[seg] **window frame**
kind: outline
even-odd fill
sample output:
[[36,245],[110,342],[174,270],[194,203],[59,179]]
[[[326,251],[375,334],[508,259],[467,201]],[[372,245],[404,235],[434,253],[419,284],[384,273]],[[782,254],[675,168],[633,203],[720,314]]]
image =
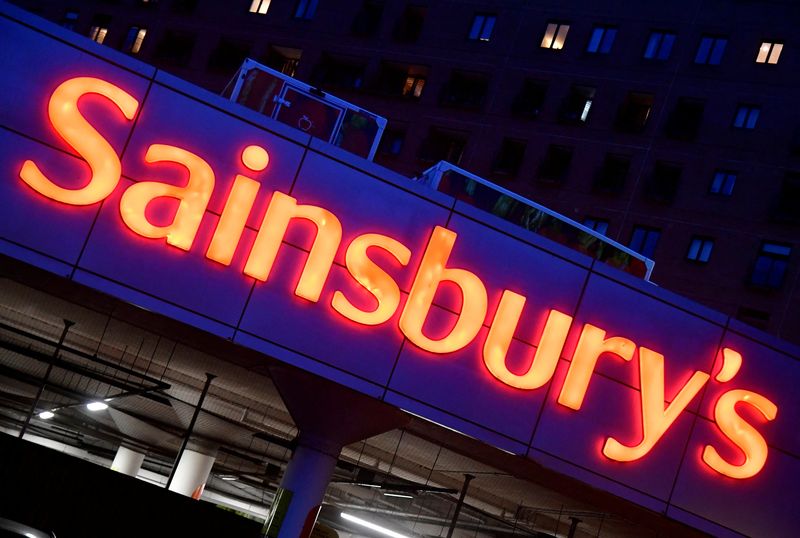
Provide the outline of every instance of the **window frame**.
[[251,0],[251,3],[248,12],[252,14],[259,15],[267,15],[272,0]]
[[[560,51],[564,49],[571,25],[571,23],[566,21],[551,20],[546,23],[545,30],[540,43],[539,48],[554,51]],[[546,46],[545,42],[548,40],[548,36],[551,26],[554,27],[552,33],[549,37],[549,42]],[[556,44],[559,37],[561,38],[560,46],[553,46]],[[562,29],[563,31],[563,35],[561,35]]]
[[[664,30],[652,30],[646,42],[644,50],[641,57],[650,61],[668,61],[672,54],[677,38],[677,33],[675,32]],[[655,44],[652,57],[647,55],[654,38],[658,39],[656,44]],[[663,52],[665,46],[665,40],[669,38],[670,39],[667,50],[665,56]]]
[[[780,57],[785,46],[785,42],[782,40],[774,40],[772,41],[762,40],[761,44],[758,48],[756,55],[755,62],[760,65],[777,65],[780,61]],[[766,54],[763,60],[760,60],[762,53]],[[768,45],[768,49],[764,51],[765,45]],[[776,46],[779,47],[776,54],[775,50]],[[773,59],[773,55],[775,55],[774,62]]]
[[[585,51],[587,54],[600,55],[608,55],[610,54],[616,39],[616,36],[619,30],[617,26],[609,25],[595,25],[589,38]],[[595,36],[598,36],[596,43]]]
[[[707,34],[702,34],[697,47],[693,63],[696,65],[717,66],[722,63],[729,40],[727,36]],[[709,43],[708,48],[701,59],[701,54],[707,41]],[[719,56],[715,59],[716,54]]]
[[687,260],[699,264],[707,264],[709,261],[715,245],[715,241],[713,237],[698,235],[693,235],[690,241],[685,258]]
[[299,20],[311,20],[314,18],[320,0],[298,0],[295,8],[293,12],[293,18]]
[[[716,169],[709,186],[709,193],[714,195],[730,197],[732,193],[738,178],[738,172],[736,171],[724,169]],[[726,187],[730,184],[729,188]]]
[[[762,109],[760,105],[745,103],[738,104],[731,124],[732,128],[739,130],[745,130],[750,131],[755,129],[760,118]],[[741,116],[741,122],[739,121]]]
[[[495,13],[484,12],[474,13],[473,19],[468,35],[468,41],[485,42],[490,42],[497,22],[497,14]],[[488,27],[488,36],[487,33],[487,25]],[[480,20],[480,24],[478,25],[479,20]]]
[[[649,259],[655,259],[654,256],[662,233],[661,229],[645,225],[634,225],[634,226],[631,232],[631,236],[628,242],[628,247],[638,253]],[[638,248],[634,246],[634,240],[639,232],[642,234],[642,238],[639,242]],[[655,233],[655,240],[651,247],[647,249],[642,248],[647,245]]]
[[[752,268],[748,281],[750,285],[758,288],[775,290],[779,289],[783,286],[789,267],[792,251],[792,245],[785,243],[766,240],[762,242]],[[770,265],[765,269],[759,269],[759,265],[766,260]],[[776,263],[778,268],[779,273],[777,277],[779,281],[774,283]],[[785,253],[776,252],[774,251],[786,249]],[[755,279],[757,274],[764,275],[759,277],[758,281]]]

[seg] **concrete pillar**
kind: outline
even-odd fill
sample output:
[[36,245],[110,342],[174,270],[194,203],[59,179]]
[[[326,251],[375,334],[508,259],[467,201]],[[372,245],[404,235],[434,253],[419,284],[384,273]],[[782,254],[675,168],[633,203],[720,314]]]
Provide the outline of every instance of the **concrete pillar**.
[[199,499],[201,497],[216,457],[208,455],[192,450],[186,449],[177,465],[174,477],[169,487],[170,490],[195,499]]
[[145,455],[130,449],[124,446],[120,445],[117,451],[114,459],[111,465],[111,469],[126,475],[136,477],[143,463]]

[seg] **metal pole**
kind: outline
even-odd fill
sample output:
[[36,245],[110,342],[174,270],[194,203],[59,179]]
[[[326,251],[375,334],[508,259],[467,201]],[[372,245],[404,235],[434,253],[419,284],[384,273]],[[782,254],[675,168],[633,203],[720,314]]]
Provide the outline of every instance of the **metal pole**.
[[581,521],[581,520],[575,517],[570,517],[571,523],[568,533],[567,538],[574,538],[578,525]]
[[452,520],[451,521],[447,536],[447,538],[452,538],[456,526],[457,520],[459,515],[465,499],[470,482],[476,477],[469,474],[465,474],[465,480],[462,487],[458,501],[456,505]]
[[187,446],[203,403],[211,383],[216,376],[210,373],[206,373],[207,378],[192,417],[188,428],[184,435],[182,443],[169,475],[165,488],[169,489],[181,458]]
[[28,429],[32,417],[35,412],[48,381],[56,359],[60,351],[69,329],[76,323],[70,320],[63,319],[64,324],[64,328],[49,362],[48,366],[42,381],[38,389],[36,396],[19,433],[17,438],[22,438]]

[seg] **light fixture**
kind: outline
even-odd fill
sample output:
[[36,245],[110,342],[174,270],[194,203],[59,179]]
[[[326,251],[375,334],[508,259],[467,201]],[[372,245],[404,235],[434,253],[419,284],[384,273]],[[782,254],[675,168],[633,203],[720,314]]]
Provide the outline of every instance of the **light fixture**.
[[99,401],[91,401],[93,402],[89,402],[86,406],[88,410],[93,412],[100,411],[104,410],[108,408],[108,405],[106,403]]
[[353,523],[364,527],[389,537],[396,538],[410,538],[409,536],[396,532],[352,515],[343,512],[339,515],[344,519]]
[[224,481],[237,481],[238,479],[236,476],[232,475],[220,475],[220,478]]
[[357,483],[356,485],[369,488],[380,488],[383,487],[379,484],[361,483]]
[[404,494],[398,493],[392,493],[384,492],[383,495],[388,497],[407,498],[413,498],[413,495]]
[[48,420],[54,417],[55,415],[52,411],[46,410],[38,414],[38,417],[43,420]]

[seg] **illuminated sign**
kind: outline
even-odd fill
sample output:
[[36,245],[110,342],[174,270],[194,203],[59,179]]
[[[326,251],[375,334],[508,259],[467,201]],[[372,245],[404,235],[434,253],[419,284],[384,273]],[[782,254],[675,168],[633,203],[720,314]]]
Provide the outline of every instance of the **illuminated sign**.
[[[352,278],[373,297],[373,309],[357,307],[341,289],[334,292],[330,306],[343,318],[359,324],[371,326],[387,323],[399,310],[398,330],[413,344],[429,353],[446,354],[461,350],[476,339],[490,311],[488,291],[480,277],[467,269],[447,266],[458,236],[454,231],[438,225],[432,230],[418,267],[413,268],[413,282],[404,305],[399,284],[374,259],[375,248],[389,254],[391,263],[407,268],[413,252],[397,239],[378,233],[362,233],[344,247],[345,265]],[[629,446],[608,435],[601,449],[606,458],[620,462],[636,461],[647,455],[708,383],[730,383],[742,365],[741,353],[729,348],[721,349],[717,374],[695,371],[675,395],[665,395],[665,356],[624,336],[608,335],[603,328],[587,323],[583,325],[557,398],[559,405],[576,411],[581,409],[598,360],[621,360],[638,366],[641,440]],[[59,187],[60,179],[28,159],[19,170],[19,178],[39,194],[61,203],[78,206],[95,204],[105,199],[118,187],[123,169],[118,154],[78,110],[78,100],[87,93],[103,96],[109,114],[118,114],[133,121],[140,103],[120,87],[98,78],[79,77],[62,82],[51,95],[47,111],[53,128],[89,165],[91,177],[80,189]],[[186,252],[191,249],[215,187],[215,173],[205,159],[183,148],[154,141],[146,150],[146,163],[172,162],[186,169],[186,185],[178,186],[157,181],[139,181],[127,187],[120,198],[119,213],[126,227],[143,237],[161,241]],[[293,293],[309,302],[318,302],[342,242],[342,224],[337,216],[323,207],[303,204],[293,197],[275,190],[246,257],[243,274],[261,281],[268,281],[290,224],[298,218],[314,225],[314,239]],[[482,348],[483,365],[497,382],[524,391],[538,390],[552,380],[573,323],[572,315],[550,309],[535,350],[524,373],[512,371],[507,364],[507,353],[528,298],[506,288],[502,293]],[[714,471],[735,479],[751,478],[763,468],[768,454],[768,445],[753,423],[775,420],[778,407],[763,395],[734,387],[717,398],[712,416],[721,434],[741,452],[737,462],[724,458],[711,443],[703,448],[701,460]],[[254,144],[243,148],[240,158],[249,175],[237,174],[204,256],[227,267],[240,247],[246,223],[259,196],[261,183],[252,176],[267,169],[272,158],[265,148]],[[432,336],[424,329],[436,295],[444,282],[450,290],[457,290],[461,303],[453,325],[442,335]],[[169,223],[154,224],[148,216],[148,206],[161,197],[178,201]]]

